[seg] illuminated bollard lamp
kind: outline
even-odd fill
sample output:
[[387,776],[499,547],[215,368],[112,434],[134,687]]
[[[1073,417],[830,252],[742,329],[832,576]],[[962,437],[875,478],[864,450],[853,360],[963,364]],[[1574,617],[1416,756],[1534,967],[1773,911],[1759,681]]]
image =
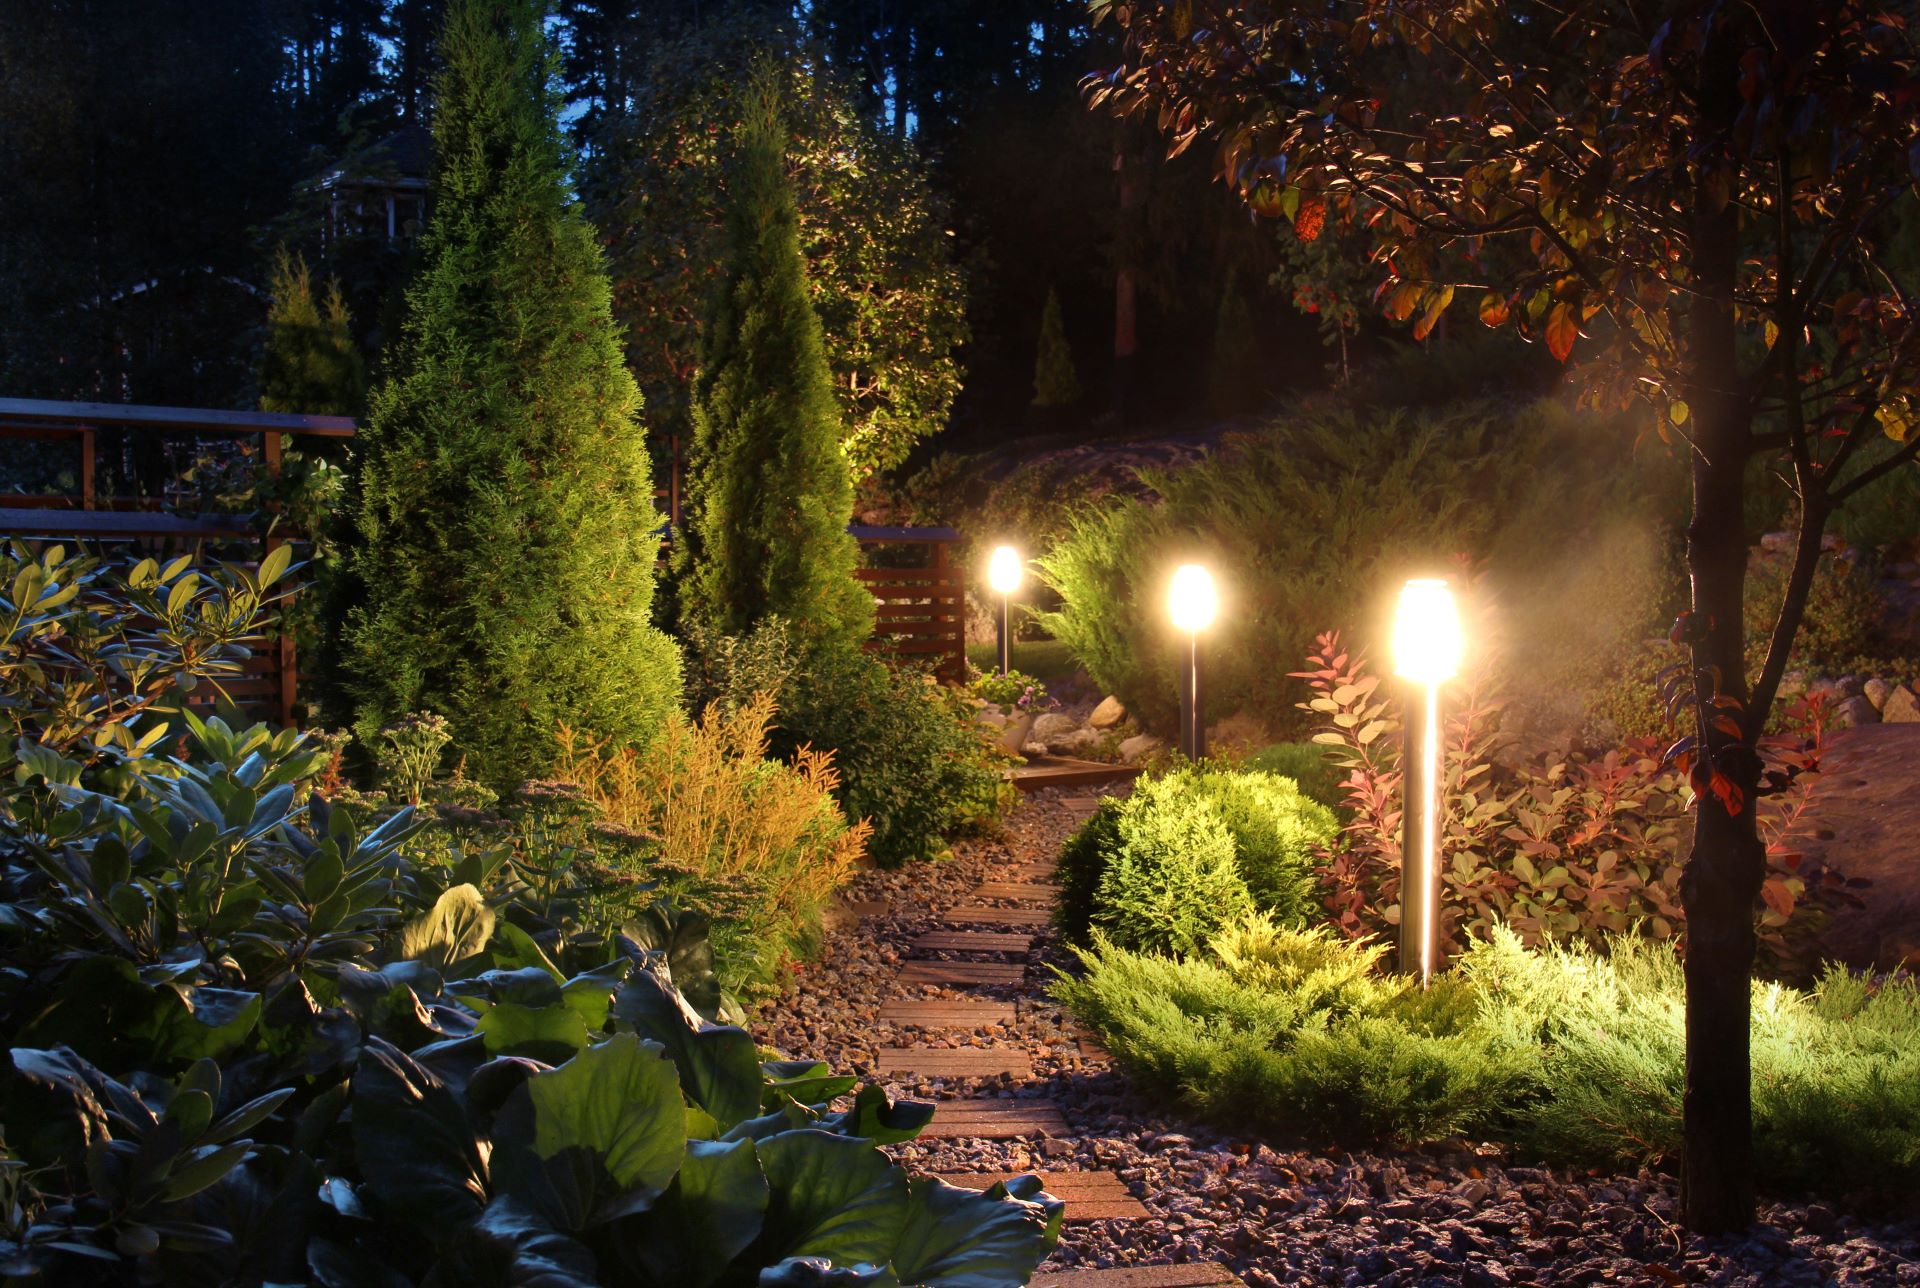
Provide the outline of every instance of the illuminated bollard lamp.
[[998,670],[1003,675],[1010,673],[1012,636],[1010,613],[1011,596],[1021,587],[1024,574],[1024,564],[1017,550],[1010,546],[1003,545],[995,548],[990,557],[988,567],[988,584],[1001,597],[997,628]]
[[1204,705],[1199,635],[1215,621],[1218,609],[1218,596],[1210,573],[1202,565],[1188,564],[1176,568],[1169,594],[1169,609],[1173,624],[1188,636],[1180,683],[1180,752],[1190,760],[1202,760],[1206,754]]
[[1458,673],[1464,646],[1457,606],[1445,580],[1413,578],[1404,585],[1396,609],[1391,642],[1394,673],[1420,692],[1408,696],[1403,759],[1403,833],[1399,961],[1402,972],[1418,976],[1424,988],[1437,964],[1437,925],[1439,894],[1439,805],[1442,768],[1439,687]]

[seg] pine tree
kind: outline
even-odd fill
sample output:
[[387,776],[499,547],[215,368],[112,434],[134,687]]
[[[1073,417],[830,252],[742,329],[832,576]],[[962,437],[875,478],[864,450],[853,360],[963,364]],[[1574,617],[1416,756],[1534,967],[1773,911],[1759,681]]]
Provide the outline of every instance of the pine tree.
[[682,613],[717,634],[738,633],[773,615],[783,617],[804,645],[856,644],[872,632],[873,600],[854,578],[859,549],[845,530],[852,516],[853,488],[819,320],[811,304],[798,234],[798,215],[783,163],[784,130],[776,81],[764,67],[755,73],[732,178],[722,279],[708,315],[694,402],[695,438],[687,532],[675,555],[682,575]]
[[303,258],[289,255],[283,247],[276,255],[271,277],[266,350],[262,369],[260,407],[262,411],[301,414],[358,415],[366,393],[364,361],[352,334],[348,309],[337,280],[330,281],[324,301],[316,299],[309,271]]
[[1034,384],[1035,394],[1032,405],[1038,408],[1062,408],[1071,406],[1081,399],[1081,391],[1069,344],[1066,337],[1058,289],[1050,288],[1043,310],[1037,349]]
[[470,774],[493,785],[510,785],[551,766],[558,723],[629,741],[644,741],[678,699],[678,652],[650,623],[657,540],[648,454],[636,418],[639,400],[610,311],[610,288],[594,234],[570,195],[554,70],[541,0],[453,0],[448,11],[436,88],[434,204],[392,379],[375,395],[364,439],[355,572],[363,601],[349,616],[343,669],[363,736],[409,711],[426,708],[448,717]]

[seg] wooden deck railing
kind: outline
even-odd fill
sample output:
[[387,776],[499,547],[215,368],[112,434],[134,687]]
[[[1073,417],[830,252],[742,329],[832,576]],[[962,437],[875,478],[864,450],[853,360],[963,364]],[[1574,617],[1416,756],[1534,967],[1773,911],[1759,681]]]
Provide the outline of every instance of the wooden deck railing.
[[[77,492],[0,495],[0,536],[134,544],[151,551],[208,541],[259,541],[258,530],[238,515],[171,513],[165,496],[105,495],[100,488],[101,435],[259,437],[261,459],[271,474],[280,470],[283,436],[343,439],[355,437],[357,424],[348,417],[290,415],[131,405],[0,398],[0,439],[68,440],[77,451]],[[875,650],[932,664],[941,677],[956,682],[965,675],[965,579],[950,554],[960,535],[949,528],[883,528],[850,526],[869,562],[855,574],[876,598]],[[243,677],[223,686],[239,704],[259,716],[293,724],[301,679],[293,638],[282,632],[246,663]],[[677,438],[667,444],[666,477],[655,493],[656,506],[672,523],[679,521],[682,496],[681,445]],[[305,534],[280,528],[262,543],[259,557],[282,543],[305,541]],[[914,552],[906,566],[897,566],[901,546]]]

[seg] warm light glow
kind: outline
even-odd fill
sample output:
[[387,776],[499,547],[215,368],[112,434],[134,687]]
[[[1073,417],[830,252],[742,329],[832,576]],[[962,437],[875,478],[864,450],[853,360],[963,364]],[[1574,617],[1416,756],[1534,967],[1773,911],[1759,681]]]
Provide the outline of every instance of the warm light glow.
[[988,583],[997,594],[1008,595],[1018,590],[1022,582],[1024,573],[1023,562],[1018,551],[1012,547],[1003,545],[993,550],[988,567]]
[[1455,601],[1444,579],[1411,579],[1404,585],[1396,611],[1392,635],[1392,656],[1395,675],[1431,686],[1452,678],[1458,673],[1464,648],[1462,629]]
[[1199,565],[1189,564],[1178,567],[1172,581],[1169,599],[1170,614],[1176,627],[1191,632],[1204,630],[1213,623],[1218,611],[1218,596],[1212,579],[1207,569]]

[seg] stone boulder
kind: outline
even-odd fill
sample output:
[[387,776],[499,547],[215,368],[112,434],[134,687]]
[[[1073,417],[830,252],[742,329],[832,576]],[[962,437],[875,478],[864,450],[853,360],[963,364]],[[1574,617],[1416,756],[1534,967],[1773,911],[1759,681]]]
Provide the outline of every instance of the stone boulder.
[[1095,730],[1104,730],[1116,727],[1126,719],[1126,710],[1116,697],[1108,695],[1095,707],[1088,719],[1088,725]]
[[1890,692],[1881,711],[1881,721],[1890,724],[1920,723],[1920,700],[1909,686],[1901,685]]
[[1823,953],[1854,967],[1893,968],[1920,958],[1920,862],[1915,861],[1914,838],[1920,835],[1920,723],[1902,722],[1851,728],[1835,735],[1814,782],[1809,808],[1792,839],[1805,856],[1800,871],[1809,874],[1830,866],[1846,878],[1867,880],[1860,907],[1840,906],[1818,938]]
[[1050,712],[1038,716],[1031,729],[1031,737],[1033,741],[1050,744],[1055,739],[1063,736],[1077,729],[1079,725],[1072,716],[1058,712]]
[[1836,713],[1842,727],[1854,727],[1862,725],[1875,724],[1881,722],[1881,713],[1867,696],[1862,694],[1845,698],[1838,706]]
[[1127,739],[1121,743],[1119,749],[1122,761],[1128,764],[1137,764],[1164,748],[1166,744],[1164,740],[1153,735],[1143,733]]
[[1257,751],[1269,745],[1274,741],[1261,721],[1253,715],[1243,712],[1228,717],[1211,726],[1207,732],[1207,748],[1211,754],[1232,750],[1247,753]]
[[1103,732],[1085,728],[1077,728],[1047,740],[1047,746],[1050,753],[1063,756],[1085,758],[1097,752],[1107,740]]
[[1874,677],[1865,681],[1862,687],[1863,696],[1872,704],[1877,712],[1883,710],[1895,687],[1890,681],[1879,677]]

